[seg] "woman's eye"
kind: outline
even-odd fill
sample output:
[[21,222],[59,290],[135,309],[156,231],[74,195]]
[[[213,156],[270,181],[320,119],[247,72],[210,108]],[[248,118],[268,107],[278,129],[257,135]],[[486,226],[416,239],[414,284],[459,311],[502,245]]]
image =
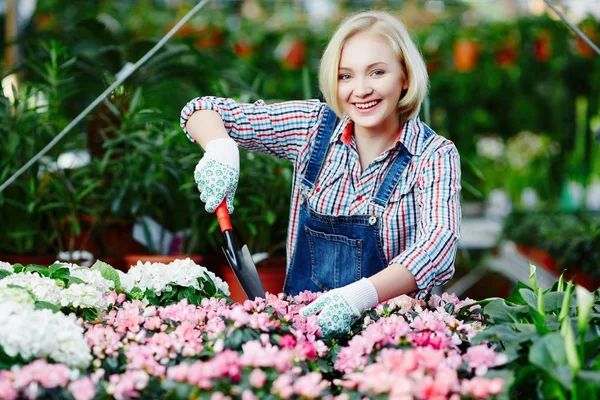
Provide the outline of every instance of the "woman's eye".
[[379,76],[384,75],[385,72],[382,70],[376,70],[372,72],[372,75],[375,76]]
[[338,77],[339,80],[346,80],[350,78],[350,75],[348,74],[340,74]]

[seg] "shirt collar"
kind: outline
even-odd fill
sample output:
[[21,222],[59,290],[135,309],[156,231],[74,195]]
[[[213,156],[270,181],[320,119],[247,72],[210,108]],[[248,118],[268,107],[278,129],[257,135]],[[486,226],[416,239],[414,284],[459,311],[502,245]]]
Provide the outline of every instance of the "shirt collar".
[[[393,147],[397,148],[399,144],[403,144],[412,155],[421,155],[423,151],[423,142],[425,129],[424,126],[417,115],[407,121],[401,128],[398,134],[398,137]],[[353,126],[353,121],[350,120],[348,116],[344,116],[341,124],[339,124],[336,132],[332,135],[331,142],[340,141],[346,145],[350,146],[352,142]]]

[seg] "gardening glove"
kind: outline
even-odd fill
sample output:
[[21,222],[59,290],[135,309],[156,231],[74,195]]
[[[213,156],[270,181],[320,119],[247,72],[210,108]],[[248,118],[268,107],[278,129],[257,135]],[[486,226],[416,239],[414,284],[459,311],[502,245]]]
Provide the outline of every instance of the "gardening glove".
[[300,310],[300,314],[305,317],[318,313],[318,323],[321,329],[323,336],[327,337],[340,335],[348,332],[355,321],[361,316],[362,312],[375,306],[378,304],[378,295],[374,285],[366,278],[343,287],[329,291],[319,297],[307,306]]
[[206,146],[204,155],[195,168],[194,176],[198,189],[201,193],[200,198],[205,204],[206,211],[210,213],[214,212],[221,202],[226,198],[228,212],[232,213],[234,209],[233,205],[233,201],[239,178],[239,153],[237,145],[233,139],[228,138],[211,140]]

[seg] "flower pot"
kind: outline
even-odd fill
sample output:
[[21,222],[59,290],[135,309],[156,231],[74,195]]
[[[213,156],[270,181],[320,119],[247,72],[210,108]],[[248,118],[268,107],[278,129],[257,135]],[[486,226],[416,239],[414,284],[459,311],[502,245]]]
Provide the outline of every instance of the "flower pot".
[[[583,57],[588,58],[594,57],[596,54],[593,48],[586,43],[580,36],[576,36],[576,47],[577,53]],[[595,29],[591,26],[585,26],[580,29],[593,43],[598,43],[598,34]]]
[[477,42],[470,40],[466,39],[462,39],[457,41],[454,45],[453,53],[454,59],[454,63],[455,69],[459,72],[470,72],[476,67],[479,56],[479,46]]
[[551,35],[547,32],[541,32],[537,37],[534,42],[533,50],[535,58],[540,61],[544,62],[548,61],[551,55]]
[[[277,294],[282,292],[286,274],[286,261],[285,257],[273,257],[260,262],[256,265],[259,276],[266,292]],[[228,283],[231,295],[230,296],[233,301],[241,303],[247,299],[247,298],[236,277],[233,271],[229,265],[225,264],[222,270],[222,279]]]
[[65,244],[65,250],[83,250],[88,251],[98,258],[104,258],[108,257],[117,258],[122,257],[129,253],[141,253],[145,252],[145,248],[134,239],[132,233],[134,221],[119,219],[105,218],[100,221],[91,216],[87,215],[79,218],[78,223],[80,227],[80,234],[75,236],[70,232],[69,219],[65,220],[63,240]]
[[53,264],[57,260],[57,256],[45,255],[30,255],[8,254],[0,254],[0,261],[7,262],[11,264],[21,264],[25,266],[32,264],[44,266],[48,266]]
[[521,245],[516,245],[519,252],[531,261],[535,265],[543,268],[555,275],[558,271],[556,261],[550,256],[548,252],[542,249],[535,248]]

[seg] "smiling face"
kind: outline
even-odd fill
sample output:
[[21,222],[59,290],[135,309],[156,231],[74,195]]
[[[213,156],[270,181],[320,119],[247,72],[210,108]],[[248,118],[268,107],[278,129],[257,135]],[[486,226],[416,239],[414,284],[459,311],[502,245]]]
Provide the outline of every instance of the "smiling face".
[[403,90],[407,88],[407,83],[401,63],[387,40],[378,34],[371,32],[361,32],[348,39],[343,47],[340,58],[337,93],[340,106],[355,124],[355,132],[385,133],[399,130],[399,120],[397,106]]

